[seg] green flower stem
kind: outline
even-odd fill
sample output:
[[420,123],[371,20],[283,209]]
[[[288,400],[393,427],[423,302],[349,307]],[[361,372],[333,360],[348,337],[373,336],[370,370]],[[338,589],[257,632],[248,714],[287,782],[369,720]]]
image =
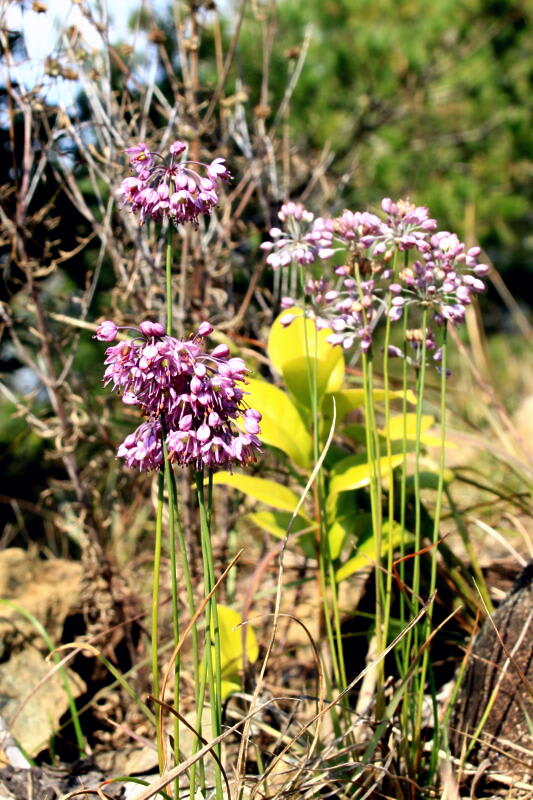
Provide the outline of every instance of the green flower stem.
[[[162,541],[164,482],[164,474],[161,470],[158,475],[158,490],[155,535],[153,576],[152,601],[151,640],[152,675],[153,696],[159,697],[159,665],[158,656],[159,634],[159,597]],[[160,725],[161,705],[156,707],[156,729],[158,758],[160,770],[164,767],[164,756],[163,743],[160,736]]]
[[[195,729],[198,735],[194,739],[192,747],[192,756],[196,753],[199,748],[203,725],[203,712],[207,682],[207,660],[204,653],[200,666],[199,679],[196,691],[197,693],[196,718]],[[206,788],[205,767],[203,758],[199,760],[198,767],[200,788],[205,794]],[[196,796],[196,762],[191,766],[190,789],[190,799],[193,800]]]
[[[440,428],[439,475],[434,515],[433,544],[436,545],[439,541],[440,523],[442,508],[442,501],[444,490],[444,479],[446,448],[445,435],[446,437],[446,400],[447,372],[447,322],[445,322],[443,330],[442,343],[441,373],[440,388]],[[432,551],[433,555],[431,566],[430,595],[435,590],[437,573],[437,549],[435,546]],[[429,630],[431,620],[431,609],[426,616],[426,624]]]
[[[421,547],[421,517],[422,509],[420,475],[420,461],[422,449],[421,439],[422,431],[422,417],[424,394],[427,349],[426,344],[427,320],[427,311],[425,308],[422,315],[421,331],[422,341],[420,355],[420,362],[418,366],[416,400],[415,454],[414,490],[415,494],[415,552],[419,551]],[[417,556],[414,560],[413,589],[415,609],[418,610],[418,599],[420,584],[420,557]]]
[[[415,448],[414,492],[415,512],[415,540],[414,545],[415,553],[419,553],[422,545],[422,507],[420,473],[420,463],[422,448],[421,438],[422,432],[422,418],[425,383],[427,348],[427,308],[422,311],[420,359],[417,376],[416,409]],[[419,703],[415,703],[415,716],[413,737],[414,741],[413,753],[419,752],[420,736],[422,720],[423,692],[424,686],[420,672],[415,678],[414,691]],[[416,555],[414,559],[413,572],[413,601],[415,614],[419,609],[421,563],[421,555]],[[413,629],[413,652],[418,652],[420,643],[421,630],[418,626]]]
[[[338,603],[337,587],[334,568],[329,555],[325,506],[324,478],[322,468],[318,473],[314,490],[316,516],[318,517],[318,554],[320,587],[326,631],[331,657],[334,678],[340,691],[346,685],[346,674],[344,660]],[[318,394],[318,331],[314,325],[314,350],[311,351],[306,322],[305,281],[303,268],[299,267],[298,274],[304,311],[303,326],[306,357],[306,366],[310,399],[313,436],[313,462],[318,463],[320,448],[319,413]],[[330,600],[332,608],[330,611]]]
[[[408,308],[404,306],[402,317],[402,346],[403,350],[402,369],[402,415],[403,419],[402,436],[402,456],[400,487],[400,525],[402,530],[406,530],[407,482],[407,420],[408,408],[407,393],[409,388],[408,373],[409,362],[408,357],[409,344],[407,337],[409,318]],[[403,559],[406,554],[404,537],[402,535],[400,547],[401,560],[399,567],[399,572],[401,584],[400,599],[400,621],[403,627],[407,622],[407,613],[411,608],[411,599],[404,590],[405,582],[405,563]],[[410,647],[409,638],[402,640],[402,652],[404,657],[403,670],[402,674],[406,674],[409,666],[409,657]],[[407,268],[409,261],[408,251],[404,252],[404,268]],[[405,711],[405,704],[402,704],[402,711]],[[410,609],[405,609],[407,604]]]
[[[389,314],[392,307],[392,297],[389,291],[386,313],[383,359],[383,374],[385,398],[385,412],[384,417],[386,436],[387,469],[388,483],[388,533],[387,556],[387,566],[384,605],[383,636],[384,646],[388,641],[392,600],[393,560],[393,548],[392,544],[395,509],[395,484],[392,465],[392,444],[389,431],[391,414],[390,404],[389,355],[389,348],[391,341],[391,320]],[[395,249],[392,265],[392,275],[396,276],[396,265],[399,251]]]
[[[178,643],[180,636],[177,579],[176,534],[176,526],[179,520],[177,505],[177,500],[170,461],[169,462],[164,419],[161,420],[163,443],[165,485],[167,490],[168,504],[169,548],[171,567],[172,626],[174,646]],[[174,666],[174,706],[179,713],[180,710],[180,657],[178,653]],[[180,733],[179,718],[173,714],[174,755],[175,763],[179,763],[180,753],[179,749]],[[180,786],[176,786],[176,797]]]
[[[169,546],[171,566],[172,622],[174,645],[179,641],[179,619],[177,581],[176,546],[176,521],[179,517],[177,506],[177,497],[170,463],[168,459],[168,452],[166,444],[166,431],[163,417],[161,417],[162,443],[164,458],[164,477],[167,491],[168,503],[169,533]],[[166,257],[165,262],[166,290],[166,334],[172,336],[173,308],[172,275],[172,250],[173,228],[170,222],[167,229]],[[180,711],[180,659],[178,655],[174,667],[174,702],[176,710]],[[174,742],[173,746],[175,763],[178,764],[180,756],[179,750],[180,734],[178,716],[173,716],[173,726]],[[179,782],[175,782],[175,797],[179,797]],[[157,709],[159,715],[162,709]],[[158,691],[155,696],[159,696]]]
[[[367,454],[370,465],[370,489],[371,513],[373,536],[375,540],[375,592],[376,598],[375,619],[376,653],[379,656],[385,646],[383,635],[383,577],[381,568],[382,534],[381,479],[379,457],[380,459],[379,444],[377,440],[376,422],[374,410],[373,360],[371,352],[362,354],[364,393],[365,429]],[[377,666],[377,692],[376,715],[380,718],[383,702],[384,664],[382,659]]]
[[[362,359],[364,394],[365,435],[366,441],[367,455],[370,465],[370,490],[372,529],[375,542],[375,594],[376,598],[375,617],[375,625],[376,647],[378,657],[386,645],[383,635],[383,602],[384,598],[383,581],[381,566],[382,540],[382,510],[380,458],[380,448],[375,415],[374,404],[373,356],[371,348],[368,352],[362,352]],[[384,684],[384,662],[380,659],[377,669],[377,684],[376,717],[380,718],[384,708],[383,688]],[[358,286],[362,282],[358,263],[355,262],[355,275]],[[365,326],[368,321],[362,304]]]
[[[222,668],[221,647],[216,597],[213,596],[215,636],[215,653],[216,675],[216,692],[221,704],[222,700]],[[211,528],[213,508],[213,471],[209,469],[208,476],[208,499],[206,511],[207,522],[209,534],[209,546],[211,543]],[[209,551],[211,558],[211,588],[215,585],[216,581],[211,545]]]
[[[408,343],[407,339],[408,309],[404,308],[402,320],[402,336],[403,348],[402,371],[402,415],[403,419],[402,442],[402,457],[400,484],[400,525],[403,531],[406,525],[407,486],[407,418],[408,410],[407,393],[409,388],[408,381]],[[402,629],[406,626],[411,608],[411,597],[404,588],[406,577],[404,558],[406,554],[405,542],[403,536],[400,545],[400,555],[399,574],[401,585],[399,596],[399,604],[400,624]],[[411,631],[401,641],[401,650],[398,660],[401,678],[405,678],[410,669]],[[409,729],[409,722],[411,707],[409,700],[409,685],[405,682],[405,689],[400,712],[402,729],[406,733]],[[406,734],[402,739],[401,745],[407,764],[409,761],[409,738]]]
[[172,335],[173,313],[172,315],[173,303],[172,280],[172,247],[173,229],[171,224],[169,223],[167,230],[166,259],[166,268],[165,272],[166,276],[166,329],[167,335]]
[[[222,728],[221,721],[222,711],[221,688],[221,649],[216,596],[212,595],[206,608],[206,626],[204,657],[204,661],[207,665],[207,672],[210,694],[210,702],[213,738],[220,737]],[[203,471],[196,471],[196,478],[197,495],[200,513],[201,540],[205,588],[206,595],[212,590],[215,584],[215,578],[210,528],[211,510],[206,507],[204,485],[204,476]],[[217,800],[223,800],[222,777],[219,765],[215,763],[215,784]],[[221,754],[220,743],[214,748],[220,760]],[[213,670],[212,645],[214,641],[215,665]]]
[[387,305],[383,360],[383,374],[385,398],[385,419],[386,443],[388,490],[388,529],[387,562],[385,593],[383,604],[384,608],[383,629],[383,643],[387,645],[391,611],[392,593],[392,578],[393,546],[392,546],[395,500],[395,488],[392,464],[392,446],[390,434],[390,407],[389,354],[391,327],[391,321],[389,315],[391,304],[390,299]]
[[[188,611],[192,619],[195,612],[195,601],[187,547],[184,531],[178,511],[177,490],[176,481],[174,472],[171,467],[169,471],[171,493],[170,491],[170,496],[175,505],[175,513],[176,529],[181,560],[181,566],[185,583]],[[198,686],[199,666],[199,648],[198,629],[196,623],[192,628],[191,633],[194,663],[194,671],[195,685]]]
[[[409,315],[408,308],[404,306],[402,317],[402,346],[403,350],[402,369],[402,416],[403,420],[402,435],[402,457],[400,487],[400,527],[405,531],[406,519],[407,491],[407,420],[408,406],[407,395],[409,387],[408,374],[409,363],[408,358],[408,352],[409,344],[407,338]],[[406,602],[410,603],[410,598],[407,598],[403,588],[405,584],[405,563],[403,559],[405,555],[405,542],[402,536],[400,547],[401,559],[399,567],[399,572],[402,589],[400,593],[400,621],[403,627],[406,623]],[[402,650],[405,656],[404,675],[408,669],[409,655],[409,648],[402,639]],[[408,251],[404,252],[404,267],[407,268],[409,261]]]
[[[400,526],[405,530],[406,518],[407,490],[407,422],[408,406],[407,395],[409,387],[408,384],[408,346],[407,337],[408,311],[404,308],[402,327],[403,354],[402,365],[402,415],[403,419],[402,442],[402,456],[400,491]],[[411,603],[403,590],[400,596],[400,619],[403,625],[406,621],[406,602]],[[401,560],[399,569],[400,579],[403,587],[405,580],[405,562]],[[405,543],[402,537],[400,551],[402,560],[405,554]]]
[[[445,451],[446,410],[446,381],[447,359],[447,323],[445,323],[443,331],[440,388],[440,438],[439,461],[439,474],[435,505],[431,555],[430,580],[429,595],[433,594],[436,586],[437,576],[437,546],[440,536],[440,522],[444,489]],[[422,724],[422,713],[426,680],[429,663],[429,648],[425,647],[423,654],[418,692],[417,715],[415,730],[419,731]],[[432,606],[428,611],[424,620],[423,629],[423,640],[427,639],[431,635]],[[432,762],[434,762],[439,748],[439,737],[437,734],[433,739]],[[435,731],[439,731],[438,718],[435,718]],[[436,706],[434,702],[435,712],[436,714]]]
[[[180,554],[182,572],[185,583],[188,612],[192,619],[195,612],[195,602],[186,541],[183,528],[179,514],[177,486],[174,472],[169,462],[165,443],[164,447],[165,459],[165,476],[167,481],[169,501],[174,509],[175,530],[177,534],[177,542]],[[200,700],[200,662],[198,628],[196,622],[192,627],[191,633],[193,656],[193,665],[196,708],[201,707],[203,700],[203,693]],[[191,769],[191,797],[194,797],[195,785],[196,763]],[[175,674],[176,681],[175,690],[179,692],[179,656],[176,661]],[[180,633],[176,623],[174,623],[174,636]],[[176,565],[174,561],[173,575],[177,574]],[[171,546],[171,552],[175,552],[175,545]],[[178,720],[174,720],[175,728]],[[176,638],[174,644],[178,643]],[[175,747],[176,752],[180,751]],[[177,699],[180,694],[176,694]]]

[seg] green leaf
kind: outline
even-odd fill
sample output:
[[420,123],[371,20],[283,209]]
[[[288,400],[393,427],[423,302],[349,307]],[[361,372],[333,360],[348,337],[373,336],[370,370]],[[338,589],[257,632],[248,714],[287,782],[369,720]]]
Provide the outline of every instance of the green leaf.
[[[369,484],[371,479],[372,471],[372,467],[371,462],[367,462],[367,453],[363,453],[346,457],[339,462],[331,472],[329,487],[330,496],[349,490],[360,488]],[[388,477],[387,473],[389,469],[389,457],[385,455],[378,459],[379,470],[383,480]],[[404,457],[402,453],[394,454],[390,457],[390,467],[393,469],[401,464]]]
[[[404,416],[402,414],[392,416],[389,421],[388,431],[391,440],[403,440],[405,428],[405,438],[408,440],[416,440],[417,425],[416,420],[416,414],[406,414],[404,423]],[[420,429],[420,442],[427,446],[440,447],[441,443],[440,437],[426,432],[433,426],[435,419],[432,415],[422,415]],[[455,443],[446,441],[445,444],[448,447],[456,448]],[[386,437],[387,430],[383,429],[379,432]]]
[[250,379],[246,387],[248,394],[247,401],[251,407],[256,409],[262,414],[260,439],[266,444],[276,447],[285,452],[295,464],[303,468],[309,468],[312,460],[312,438],[297,409],[293,402],[287,394],[277,387],[267,382],[254,379]]
[[333,522],[328,531],[328,541],[331,559],[335,560],[339,558],[344,547],[348,544],[349,540],[358,541],[371,529],[371,513],[359,510],[355,504],[355,495],[348,493],[342,493],[336,496],[335,511],[333,515]]
[[222,699],[225,699],[231,695],[241,690],[241,685],[240,681],[235,680],[221,679],[221,693]]
[[[279,511],[261,511],[247,514],[245,518],[249,520],[258,527],[272,534],[277,538],[284,538],[292,516],[291,512]],[[309,528],[316,529],[316,523],[302,515],[298,514],[296,517],[290,532],[296,534],[302,530],[309,532]]]
[[[266,531],[279,539],[283,539],[285,537],[292,515],[291,513],[282,511],[261,511],[247,514],[245,518],[261,529]],[[295,519],[291,532],[298,543],[302,548],[306,556],[311,558],[316,556],[316,549],[314,541],[314,535],[309,529],[316,529],[316,523],[299,513]],[[298,535],[299,531],[306,531],[306,533]]]
[[[420,458],[420,470],[419,474],[420,484],[420,488],[424,489],[429,488],[434,489],[438,489],[440,477],[440,465],[426,455]],[[455,478],[455,474],[450,468],[444,468],[443,473],[444,484],[450,484]],[[414,487],[414,474],[407,477],[407,487]]]
[[[405,422],[403,414],[395,415],[390,418],[388,429],[391,440],[402,439],[404,435],[404,427],[406,439],[416,439],[416,414],[411,413],[405,415]],[[433,425],[435,418],[431,415],[422,415],[420,422],[420,429],[422,433],[429,429]],[[380,431],[385,437],[386,433],[386,428]]]
[[[243,666],[243,638],[245,642],[247,661],[252,664],[258,659],[258,646],[254,630],[250,625],[246,625],[243,632],[241,615],[235,610],[217,603],[217,610],[220,638],[222,689],[223,698],[240,688],[240,682],[236,679]],[[214,646],[212,644],[212,652],[213,664],[215,663]]]
[[[312,406],[309,384],[309,375],[316,375],[316,390],[319,403],[324,394],[337,391],[342,385],[345,368],[342,348],[330,345],[326,340],[332,332],[330,328],[318,330],[312,320],[304,318],[302,310],[294,308],[281,313],[271,327],[268,344],[268,352],[273,365],[282,375],[286,386],[298,402],[308,409]],[[291,313],[297,314],[296,318],[288,327],[284,327],[279,320]]]
[[346,423],[343,425],[342,432],[343,434],[357,444],[366,447],[366,430],[364,424]]
[[328,530],[328,536],[329,554],[332,561],[335,561],[340,555],[345,542],[352,528],[352,525],[355,520],[355,514],[352,513],[345,516],[337,518]]
[[340,555],[345,543],[350,536],[354,534],[356,523],[360,518],[368,515],[359,511],[357,507],[355,493],[351,493],[344,492],[331,497],[327,516],[329,524],[327,537],[328,536],[329,553],[331,560],[336,560]]
[[[374,537],[371,535],[358,546],[356,554],[338,569],[336,573],[336,580],[339,582],[347,578],[353,574],[366,567],[375,563],[376,557],[376,546]],[[405,543],[410,542],[414,539],[413,535],[404,529],[396,522],[392,522],[392,535],[389,537],[389,523],[386,522],[382,528],[381,557],[383,558],[391,548],[394,549],[400,545],[402,541]]]
[[231,474],[225,471],[221,471],[214,474],[213,479],[214,484],[221,485],[226,485],[232,488],[237,489],[245,494],[266,504],[285,511],[293,512],[299,500],[296,494],[288,488],[273,481],[240,473],[235,473]]
[[[364,407],[365,400],[364,395],[364,389],[344,389],[333,393],[336,405],[337,420],[341,421],[353,410]],[[375,389],[373,392],[373,399],[374,405],[384,403],[387,394],[384,389]],[[323,409],[325,416],[331,416],[331,399],[328,397],[324,397]],[[404,398],[404,391],[388,391],[389,402],[390,401]],[[406,390],[405,397],[408,403],[416,405],[416,396],[412,390]]]

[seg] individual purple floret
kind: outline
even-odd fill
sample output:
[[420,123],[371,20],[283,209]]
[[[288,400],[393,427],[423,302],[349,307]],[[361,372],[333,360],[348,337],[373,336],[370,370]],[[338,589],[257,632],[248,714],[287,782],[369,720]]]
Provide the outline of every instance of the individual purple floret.
[[153,155],[149,150],[148,146],[143,142],[142,142],[129,148],[125,148],[125,152],[130,156],[130,164],[138,174],[142,174],[151,168],[153,161]]
[[170,146],[168,158],[150,151],[145,143],[140,143],[125,150],[130,157],[130,163],[137,175],[124,179],[116,194],[123,195],[123,205],[129,205],[131,209],[139,214],[141,225],[148,218],[160,221],[168,219],[175,224],[191,221],[196,224],[200,215],[209,215],[218,201],[217,192],[220,182],[229,181],[231,176],[222,158],[216,158],[209,164],[192,161],[180,161],[180,156],[186,151],[186,144],[178,140]]
[[96,338],[100,341],[113,341],[117,338],[118,328],[112,321],[106,320],[99,325],[97,332],[94,338]]
[[[246,464],[254,460],[260,449],[258,436],[261,414],[246,406],[244,388],[248,371],[242,358],[230,357],[228,346],[221,344],[209,351],[205,351],[204,340],[214,329],[209,322],[203,322],[194,337],[186,341],[167,336],[161,324],[145,320],[135,330],[139,336],[106,349],[104,383],[119,393],[125,404],[139,406],[147,421],[125,440],[119,449],[118,456],[125,459],[127,464],[143,471],[156,468],[162,464],[161,420],[164,424],[169,459],[181,465],[191,464],[197,469],[231,468],[236,463]],[[116,338],[119,328],[107,320],[99,326],[96,337],[106,342]]]

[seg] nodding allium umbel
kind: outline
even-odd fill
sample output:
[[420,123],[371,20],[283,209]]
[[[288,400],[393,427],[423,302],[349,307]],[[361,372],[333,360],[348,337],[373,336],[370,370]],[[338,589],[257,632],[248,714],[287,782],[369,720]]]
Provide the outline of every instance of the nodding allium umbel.
[[216,158],[210,164],[180,159],[187,148],[186,144],[178,140],[170,146],[168,156],[150,151],[146,144],[142,142],[124,150],[130,157],[130,163],[136,174],[123,180],[117,194],[124,196],[123,205],[129,205],[133,211],[137,212],[142,224],[147,218],[159,221],[167,219],[176,224],[190,221],[196,223],[200,215],[209,215],[218,201],[218,190],[220,182],[229,181],[232,177],[225,165],[223,158]]
[[[333,332],[327,339],[332,344],[350,348],[357,339],[363,351],[369,351],[372,345],[374,328],[384,313],[394,322],[401,319],[408,310],[425,309],[431,312],[433,322],[438,326],[448,322],[455,325],[463,321],[466,309],[475,294],[485,291],[485,283],[480,279],[488,273],[490,267],[477,261],[481,251],[479,247],[467,248],[455,234],[445,231],[436,232],[437,222],[429,216],[428,209],[403,200],[395,202],[386,197],[381,204],[382,216],[366,212],[345,211],[335,219],[316,218],[299,203],[285,203],[278,215],[282,226],[270,229],[270,240],[260,246],[268,252],[267,261],[274,270],[294,263],[300,267],[321,263],[329,271],[317,279],[316,275],[305,282],[305,292],[312,310],[307,310],[319,328],[331,327]],[[428,321],[427,350],[435,349],[434,336]],[[294,310],[281,319],[282,324],[290,325],[296,316]],[[282,307],[291,308],[297,304],[290,298],[282,298]],[[392,347],[391,355],[404,355],[400,348]],[[413,347],[421,349],[417,342],[409,342]]]
[[[234,464],[244,464],[254,461],[260,449],[259,434],[260,413],[246,405],[246,393],[243,389],[248,371],[242,358],[230,357],[228,345],[220,344],[208,352],[205,348],[204,338],[214,331],[209,322],[202,322],[194,336],[185,341],[166,335],[164,327],[159,323],[144,321],[135,330],[139,336],[106,348],[104,383],[120,394],[124,404],[139,406],[146,419],[119,447],[117,455],[125,460],[128,466],[144,471],[160,467],[163,462],[163,437],[166,444],[169,460],[180,465],[192,464],[196,470],[224,468],[231,469]],[[114,341],[120,328],[109,320],[99,326],[95,338],[108,342]]]

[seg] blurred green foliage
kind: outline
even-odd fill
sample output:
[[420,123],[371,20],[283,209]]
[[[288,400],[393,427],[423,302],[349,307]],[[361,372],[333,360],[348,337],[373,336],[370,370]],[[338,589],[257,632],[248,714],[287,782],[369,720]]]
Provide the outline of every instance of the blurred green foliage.
[[[299,153],[316,153],[328,142],[336,156],[329,170],[342,188],[333,199],[334,211],[376,204],[384,196],[407,196],[428,206],[441,223],[467,238],[476,237],[489,250],[499,269],[533,270],[531,224],[533,127],[531,117],[531,93],[533,85],[533,6],[529,0],[436,0],[430,4],[422,0],[282,0],[276,4],[276,28],[271,61],[269,106],[275,111],[279,106],[307,28],[311,25],[311,39],[305,62],[290,104],[289,128]],[[259,23],[250,18],[239,43],[243,79],[252,93],[252,102],[259,102],[262,66],[257,54],[261,48]]]

